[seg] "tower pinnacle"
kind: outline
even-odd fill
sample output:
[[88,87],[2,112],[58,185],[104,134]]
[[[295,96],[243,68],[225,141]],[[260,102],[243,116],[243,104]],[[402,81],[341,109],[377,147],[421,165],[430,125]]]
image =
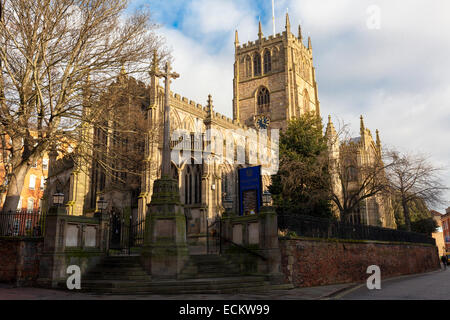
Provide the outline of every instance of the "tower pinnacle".
[[381,153],[381,143],[379,135],[379,131],[380,130],[376,129],[376,145],[379,152]]
[[236,48],[239,44],[238,33],[238,32],[239,31],[235,30],[235,42],[234,43]]
[[261,21],[259,21],[259,30],[258,35],[260,42],[263,36],[262,29]]
[[362,114],[360,117],[360,130],[361,136],[364,134],[365,130],[364,120]]
[[286,13],[286,26],[285,26],[286,28],[286,32],[289,33],[290,31],[290,24],[289,15],[287,11]]

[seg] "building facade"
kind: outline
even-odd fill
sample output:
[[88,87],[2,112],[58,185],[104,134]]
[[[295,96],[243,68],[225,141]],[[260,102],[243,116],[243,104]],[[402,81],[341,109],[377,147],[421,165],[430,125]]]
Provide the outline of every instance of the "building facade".
[[[17,210],[25,211],[35,211],[42,208],[42,199],[48,175],[49,158],[46,152],[43,157],[42,157],[32,165],[30,169],[27,173],[24,180],[24,184],[20,194]],[[0,212],[5,200],[6,194],[6,186],[8,183],[8,176],[7,159],[3,159],[4,157],[8,157],[8,151],[4,150],[0,155],[1,160],[0,163]],[[5,135],[3,139],[4,139],[6,146],[7,150],[9,145],[8,143],[9,137]],[[32,137],[36,132],[31,131]]]
[[442,228],[446,252],[450,252],[450,207],[446,209],[446,213],[443,215],[441,217]]
[[[285,32],[265,38],[259,24],[258,40],[240,45],[236,31],[233,89],[233,119],[215,112],[212,96],[208,97],[206,104],[202,105],[170,91],[169,103],[171,108],[170,116],[172,159],[172,177],[178,181],[180,200],[184,207],[187,224],[188,236],[195,237],[205,233],[209,223],[225,212],[225,203],[231,204],[230,211],[239,212],[238,181],[238,168],[261,165],[263,190],[270,186],[270,175],[277,172],[277,132],[287,127],[289,120],[311,111],[320,117],[320,106],[312,52],[311,38],[304,44],[300,26],[297,35],[292,34],[288,15],[286,15]],[[94,147],[92,153],[93,159],[104,157],[112,159],[110,163],[104,166],[81,161],[76,163],[69,174],[61,174],[69,184],[67,200],[68,213],[74,215],[90,214],[95,211],[99,199],[106,201],[108,212],[125,211],[136,222],[144,218],[153,193],[153,182],[160,177],[163,140],[164,89],[158,77],[158,62],[155,56],[153,61],[149,86],[127,76],[125,70],[119,75],[116,84],[122,91],[127,93],[127,99],[114,101],[117,107],[109,108],[118,114],[129,117],[122,122],[130,123],[139,119],[144,121],[138,129],[143,140],[134,148],[143,151],[134,155],[138,168],[133,175],[127,175],[128,170],[124,170],[124,161],[112,157],[117,144],[127,147],[134,138],[122,136],[110,125],[107,131],[92,127],[83,128],[83,134],[95,146],[101,145],[102,154],[97,155]],[[380,219],[383,226],[392,226],[385,213],[369,213],[363,222],[376,225]],[[364,130],[361,157],[375,145]],[[382,199],[368,200],[367,208],[374,202],[372,212],[381,207]],[[121,96],[120,91],[108,92],[107,96]]]
[[438,227],[437,227],[436,231],[432,233],[432,237],[435,239],[437,248],[438,248],[439,256],[441,256],[446,252],[444,236],[442,221],[442,214],[434,210],[431,210],[430,212]]

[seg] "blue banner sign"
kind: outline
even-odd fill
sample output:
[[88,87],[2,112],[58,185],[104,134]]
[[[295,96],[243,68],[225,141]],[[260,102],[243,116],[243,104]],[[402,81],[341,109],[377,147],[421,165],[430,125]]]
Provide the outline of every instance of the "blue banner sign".
[[239,205],[240,203],[239,214],[242,215],[247,215],[256,214],[259,212],[261,205],[262,193],[261,166],[251,167],[243,168],[238,170],[239,184]]

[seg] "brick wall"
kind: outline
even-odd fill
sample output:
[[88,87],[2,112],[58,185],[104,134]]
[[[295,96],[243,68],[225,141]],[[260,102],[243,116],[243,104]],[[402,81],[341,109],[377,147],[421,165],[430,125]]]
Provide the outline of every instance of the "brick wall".
[[43,243],[42,239],[0,239],[0,282],[13,283],[17,285],[24,286],[33,285],[39,276],[39,259]]
[[363,242],[354,242],[302,239],[290,240],[280,239],[280,245],[282,265],[282,271],[285,275],[285,280],[293,283],[294,287],[304,287],[365,281],[370,275],[366,273],[368,265],[379,265],[381,272],[381,279],[401,275],[425,272],[439,269],[440,265],[437,248],[433,246],[409,244],[408,245],[391,243]]

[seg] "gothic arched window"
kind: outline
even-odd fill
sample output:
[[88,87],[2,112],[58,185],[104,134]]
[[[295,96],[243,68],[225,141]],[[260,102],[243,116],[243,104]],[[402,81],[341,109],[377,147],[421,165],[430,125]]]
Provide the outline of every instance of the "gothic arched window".
[[269,50],[266,50],[264,54],[264,74],[265,74],[271,71],[271,55]]
[[202,177],[201,170],[201,166],[198,164],[195,165],[194,176],[194,180],[195,184],[194,189],[194,203],[197,204],[201,203],[201,175]]
[[257,95],[257,99],[258,111],[260,113],[262,113],[268,110],[269,109],[270,101],[270,95],[268,89],[264,87],[262,87],[259,91]]
[[261,75],[261,56],[258,52],[254,57],[253,59],[254,73],[255,76]]
[[187,165],[185,171],[184,187],[185,193],[185,204],[197,204],[201,203],[201,187],[202,183],[201,180],[202,174],[201,165],[196,164],[194,165]]
[[190,204],[191,202],[191,197],[192,183],[192,179],[191,172],[189,167],[188,166],[186,171],[185,178],[185,182],[184,186],[185,192],[185,204]]
[[246,75],[247,77],[251,77],[252,75],[252,71],[251,60],[250,56],[247,56],[245,60]]

